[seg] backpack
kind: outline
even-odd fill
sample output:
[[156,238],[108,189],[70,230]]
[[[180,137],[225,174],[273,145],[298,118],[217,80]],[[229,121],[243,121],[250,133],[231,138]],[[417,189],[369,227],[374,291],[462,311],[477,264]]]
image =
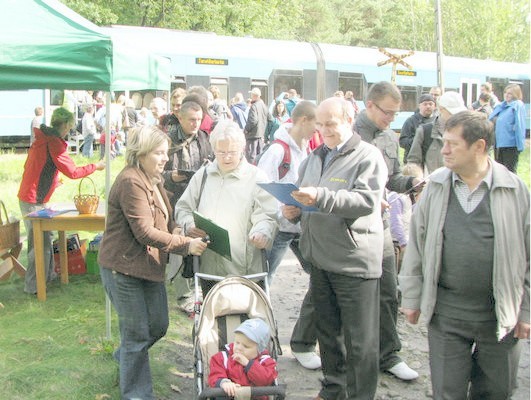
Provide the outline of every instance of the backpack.
[[284,155],[281,163],[279,164],[278,169],[279,179],[282,179],[287,173],[290,169],[291,159],[291,153],[290,149],[289,144],[284,141],[279,139],[275,139],[275,140],[271,142],[266,145],[261,153],[256,156],[255,160],[254,165],[258,165],[259,161],[262,156],[269,148],[272,144],[277,143],[283,146],[284,151]]

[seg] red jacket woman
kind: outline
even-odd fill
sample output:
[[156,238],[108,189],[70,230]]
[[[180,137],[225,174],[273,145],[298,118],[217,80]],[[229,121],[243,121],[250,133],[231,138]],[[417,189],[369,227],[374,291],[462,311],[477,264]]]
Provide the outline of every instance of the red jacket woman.
[[[64,138],[65,138],[71,128],[63,122],[62,129],[57,125],[53,126],[57,119],[52,118],[52,128],[43,124],[38,128],[34,128],[35,140],[29,150],[20,187],[18,194],[19,199],[30,204],[44,204],[48,202],[54,191],[59,184],[59,172],[72,179],[78,179],[90,175],[96,170],[102,170],[105,165],[103,162],[77,167],[68,154],[68,145]],[[65,109],[59,108],[54,112],[54,116],[63,113],[57,111],[62,110],[69,112]]]
[[[53,113],[50,127],[43,124],[38,128],[34,128],[35,140],[30,147],[25,165],[21,183],[18,194],[21,212],[24,215],[44,208],[59,184],[59,171],[71,179],[81,178],[91,174],[96,170],[104,170],[105,164],[102,160],[96,164],[90,164],[78,168],[68,154],[68,145],[65,138],[75,123],[73,114],[64,108],[58,108]],[[30,239],[28,245],[28,265],[25,277],[25,284],[24,291],[31,294],[36,293],[35,259],[33,245],[33,229],[31,221],[25,220],[26,233]],[[44,249],[45,271],[47,280],[53,279],[52,239],[51,232],[44,232]]]

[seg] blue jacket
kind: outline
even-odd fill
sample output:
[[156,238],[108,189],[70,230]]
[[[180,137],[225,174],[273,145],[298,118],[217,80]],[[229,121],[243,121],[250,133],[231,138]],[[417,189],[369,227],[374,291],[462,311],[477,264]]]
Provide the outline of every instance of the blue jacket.
[[242,102],[241,103],[237,103],[231,106],[230,110],[233,116],[234,121],[237,122],[241,129],[244,129],[247,122],[248,114],[248,109],[246,103]]
[[496,148],[516,147],[519,152],[523,151],[525,146],[525,135],[526,123],[525,118],[526,110],[523,102],[519,100],[515,100],[508,103],[504,101],[496,106],[493,112],[489,115],[489,120],[492,120],[497,117],[496,121],[495,130]]

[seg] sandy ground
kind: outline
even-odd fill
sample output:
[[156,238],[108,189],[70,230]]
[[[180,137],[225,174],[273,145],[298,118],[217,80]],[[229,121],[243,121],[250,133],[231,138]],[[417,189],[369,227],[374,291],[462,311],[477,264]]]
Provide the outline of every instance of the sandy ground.
[[[308,400],[317,395],[320,385],[321,371],[310,371],[303,368],[298,364],[291,354],[289,346],[289,341],[293,327],[297,319],[300,306],[308,284],[308,275],[303,272],[292,253],[288,254],[278,270],[271,288],[271,299],[279,331],[279,337],[282,347],[283,355],[278,358],[280,383],[287,383],[287,399],[294,400]],[[388,374],[381,373],[379,382],[376,399],[381,400],[419,400],[432,398],[428,357],[427,330],[424,325],[413,325],[406,323],[403,317],[399,316],[398,328],[403,348],[400,355],[411,367],[419,372],[420,376],[417,380],[409,383],[401,381]],[[530,400],[530,394],[529,341],[525,341],[519,369],[518,381],[519,387],[513,396],[513,400]]]

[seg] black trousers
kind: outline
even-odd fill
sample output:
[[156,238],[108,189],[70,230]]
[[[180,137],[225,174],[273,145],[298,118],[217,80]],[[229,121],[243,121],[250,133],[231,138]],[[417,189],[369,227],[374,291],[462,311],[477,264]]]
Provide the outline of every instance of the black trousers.
[[497,148],[495,151],[495,160],[508,168],[511,172],[516,173],[518,163],[519,153],[516,147],[504,147],[502,148]]
[[379,337],[378,333],[379,317],[379,279],[363,279],[325,271],[317,266],[313,266],[311,274],[312,299],[315,309],[315,318],[324,378],[319,396],[327,400],[374,399],[378,377]]

